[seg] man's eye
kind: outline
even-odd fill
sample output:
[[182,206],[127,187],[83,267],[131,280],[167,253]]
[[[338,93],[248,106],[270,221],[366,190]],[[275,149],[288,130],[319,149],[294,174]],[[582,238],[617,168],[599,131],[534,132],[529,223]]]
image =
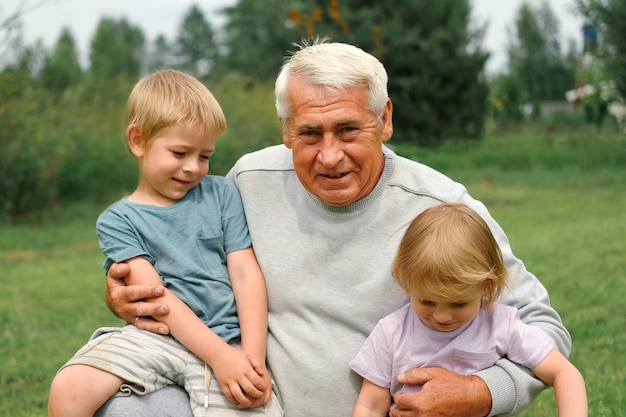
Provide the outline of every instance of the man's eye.
[[314,144],[318,141],[320,136],[318,132],[314,131],[303,131],[298,135],[299,141],[300,141],[305,144]]

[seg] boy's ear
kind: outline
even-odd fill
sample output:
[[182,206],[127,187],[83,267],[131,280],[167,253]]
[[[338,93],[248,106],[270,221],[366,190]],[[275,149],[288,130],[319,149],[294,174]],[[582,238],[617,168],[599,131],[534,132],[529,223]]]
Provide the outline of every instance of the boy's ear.
[[144,145],[139,129],[137,125],[132,124],[127,127],[126,136],[127,144],[131,152],[135,157],[139,157],[143,156],[144,150]]

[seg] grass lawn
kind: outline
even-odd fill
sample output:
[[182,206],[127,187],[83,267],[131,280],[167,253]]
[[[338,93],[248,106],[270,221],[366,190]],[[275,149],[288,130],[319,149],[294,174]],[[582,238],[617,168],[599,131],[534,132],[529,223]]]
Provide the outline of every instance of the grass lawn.
[[[572,360],[586,378],[591,416],[620,416],[626,407],[625,386],[626,358],[621,353],[626,345],[626,317],[621,307],[626,295],[626,195],[624,183],[592,186],[520,182],[494,183],[483,179],[465,183],[473,195],[484,202],[509,235],[514,251],[544,283],[550,292],[552,301],[572,335],[574,343]],[[107,309],[103,300],[104,282],[101,266],[102,256],[96,243],[94,227],[96,210],[75,211],[60,221],[32,226],[3,226],[0,230],[0,281],[3,287],[0,302],[0,416],[45,416],[48,386],[58,367],[85,342],[96,327],[121,324]],[[552,416],[556,414],[551,391],[545,391],[523,416]]]
[[[517,256],[523,259],[528,269],[540,278],[549,291],[552,303],[560,314],[573,339],[573,351],[570,359],[578,368],[585,378],[589,402],[589,416],[617,416],[622,414],[626,403],[626,358],[620,354],[626,344],[626,317],[621,307],[626,296],[626,204],[626,194],[624,186],[586,188],[561,186],[494,185],[482,182],[469,185],[470,192],[485,203],[507,233]],[[550,389],[543,393],[522,415],[539,417],[556,415],[553,393]]]

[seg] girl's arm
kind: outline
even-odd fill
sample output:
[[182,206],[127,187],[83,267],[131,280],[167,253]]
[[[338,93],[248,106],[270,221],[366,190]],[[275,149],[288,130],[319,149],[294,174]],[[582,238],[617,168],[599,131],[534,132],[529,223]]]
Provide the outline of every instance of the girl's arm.
[[542,362],[532,369],[533,373],[546,384],[553,386],[559,417],[588,417],[588,408],[586,392],[584,380],[581,374],[572,363],[555,348],[554,348]]
[[[167,288],[163,295],[149,300],[164,304],[168,307],[169,313],[163,316],[159,316],[158,320],[166,323],[170,330],[170,334],[213,369],[224,393],[229,400],[245,407],[250,406],[251,400],[245,396],[256,397],[264,394],[255,388],[255,382],[258,378],[254,369],[244,352],[229,345],[202,322],[188,306]],[[162,285],[161,278],[150,262],[139,256],[126,261],[130,268],[130,273],[123,279],[127,285],[146,284],[155,284]]]
[[250,246],[249,248],[231,252],[226,257],[229,276],[231,281],[235,298],[240,325],[242,350],[256,361],[259,366],[255,368],[262,379],[256,387],[264,392],[259,405],[264,404],[269,400],[271,393],[271,381],[265,367],[268,323],[267,319],[268,313],[266,287],[263,275],[253,250]]
[[352,417],[387,417],[391,404],[391,395],[389,389],[379,386],[364,378],[360,393],[356,403]]

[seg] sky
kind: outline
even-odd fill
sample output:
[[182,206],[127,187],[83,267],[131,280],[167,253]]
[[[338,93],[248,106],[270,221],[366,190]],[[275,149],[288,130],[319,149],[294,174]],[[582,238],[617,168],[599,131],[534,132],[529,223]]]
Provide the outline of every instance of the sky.
[[[141,28],[149,41],[153,41],[160,33],[172,40],[184,15],[193,4],[197,4],[214,27],[218,29],[224,20],[218,11],[224,7],[235,4],[237,0],[65,0],[0,0],[0,22],[4,21],[18,10],[23,10],[22,22],[25,44],[30,45],[40,38],[47,47],[54,47],[63,27],[68,27],[76,40],[81,61],[86,61],[90,41],[101,17],[119,18],[124,17],[132,24]],[[488,26],[482,46],[492,54],[487,64],[487,72],[492,74],[503,70],[506,66],[506,50],[512,28],[519,9],[524,1],[533,7],[538,7],[543,0],[471,0],[473,9],[473,18],[479,22],[487,22]],[[582,20],[574,11],[574,0],[547,0],[560,23],[560,36],[563,41],[574,39],[579,46],[582,42]]]

